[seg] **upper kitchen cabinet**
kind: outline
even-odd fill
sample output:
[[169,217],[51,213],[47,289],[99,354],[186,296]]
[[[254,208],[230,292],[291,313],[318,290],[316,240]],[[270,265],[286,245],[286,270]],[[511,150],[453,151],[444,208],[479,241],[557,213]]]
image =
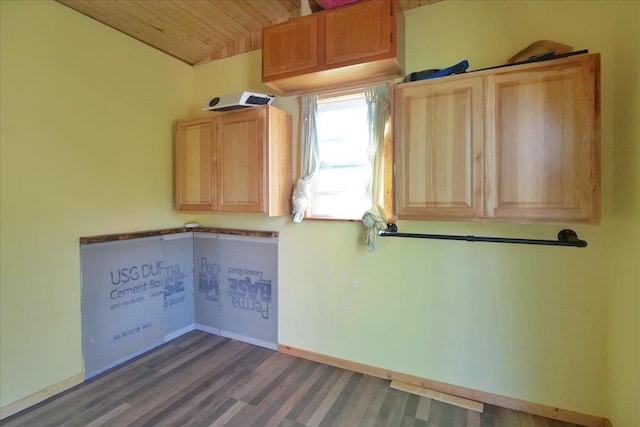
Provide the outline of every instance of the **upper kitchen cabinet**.
[[320,38],[323,34],[319,26],[324,21],[317,19],[317,15],[310,15],[282,24],[269,27],[263,31],[263,80],[280,77],[284,75],[301,74],[311,72],[317,69],[322,62]]
[[572,56],[554,60],[499,68],[437,79],[401,84],[395,90],[394,142],[395,146],[395,208],[399,219],[474,220],[511,222],[600,223],[600,115],[599,54]]
[[399,55],[403,50],[401,39],[403,18],[395,0],[368,0],[316,13],[263,29],[263,44],[262,81],[283,96],[368,83],[385,79],[403,76],[402,59]]
[[176,127],[176,155],[175,159],[176,209],[180,212],[213,212],[258,214],[270,216],[288,215],[290,211],[290,198],[292,189],[291,140],[291,115],[271,106],[244,109],[200,119],[178,121]]
[[487,98],[486,117],[486,217],[498,219],[519,219],[561,222],[600,223],[600,104],[599,81],[600,60],[598,54],[578,56],[535,64],[503,69],[486,77]]

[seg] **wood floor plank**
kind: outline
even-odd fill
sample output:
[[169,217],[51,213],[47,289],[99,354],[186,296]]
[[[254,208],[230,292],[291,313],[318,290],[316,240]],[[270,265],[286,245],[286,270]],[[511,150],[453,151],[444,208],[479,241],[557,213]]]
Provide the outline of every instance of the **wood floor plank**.
[[102,426],[116,417],[121,413],[128,409],[131,405],[125,403],[110,411],[106,414],[94,420],[86,425],[86,427],[97,427]]
[[378,422],[378,416],[381,407],[389,390],[389,382],[378,378],[375,378],[373,382],[373,394],[372,399],[365,412],[364,417],[361,421],[362,427],[373,427],[382,422]]
[[455,406],[457,407],[453,408],[452,427],[467,427],[467,414],[469,411],[463,408]]
[[[199,356],[203,353],[211,350],[217,348],[219,348],[224,345],[229,345],[229,342],[224,340],[216,341],[212,340],[209,345],[202,345],[197,348],[191,348],[184,354],[180,357],[175,357],[170,361],[164,363],[158,367],[158,372],[161,374],[165,374],[175,369],[189,361]],[[156,368],[152,364],[151,368]]]
[[277,426],[280,427],[307,427],[307,426],[296,421],[286,418]]
[[518,414],[520,421],[521,427],[537,427],[536,424],[535,420],[533,415],[520,412]]
[[495,407],[490,405],[486,405],[484,411],[481,415],[481,427],[493,427],[497,426],[494,423],[493,412]]
[[366,411],[371,404],[375,396],[376,387],[375,386],[378,379],[370,376],[363,376],[354,389],[347,398],[339,415],[335,420],[335,425],[355,426],[360,424],[365,417]]
[[318,407],[326,395],[338,379],[341,374],[342,370],[326,365],[321,365],[323,369],[322,373],[292,410],[287,414],[287,418],[291,419],[303,424],[307,422],[308,420]]
[[[204,426],[213,424],[225,414],[228,414],[233,417],[234,412],[228,412],[234,407],[236,407],[238,412],[247,405],[242,402],[240,402],[231,397],[225,400],[215,407],[215,409],[211,410],[206,413],[206,417],[202,418],[196,422],[195,420],[191,420],[186,423],[177,423],[166,418],[158,422],[150,421],[148,425],[151,426],[168,426],[166,427],[175,426]],[[238,403],[242,403],[242,405],[235,406]]]
[[231,378],[244,359],[250,356],[252,352],[260,350],[254,347],[243,344],[236,347],[237,352],[227,358],[223,358],[215,367],[210,366],[206,374],[202,375],[202,366],[194,364],[192,369],[180,370],[181,375],[177,378],[173,375],[162,387],[173,388],[173,393],[164,398],[156,405],[152,407],[143,397],[132,401],[136,403],[138,417],[134,418],[134,410],[124,414],[130,416],[124,420],[133,418],[131,423],[137,425],[154,426],[167,417],[171,416],[173,412],[179,411],[182,405],[186,404],[192,399],[202,394],[209,394],[213,391],[211,387],[219,388],[234,378]]
[[225,376],[213,382],[207,381],[183,396],[154,417],[154,419],[149,420],[149,425],[158,419],[175,426],[204,425],[213,422],[210,414],[219,412],[230,401],[235,402],[228,390],[244,380],[254,374],[251,370],[245,369],[230,369]]
[[275,376],[284,369],[291,363],[291,359],[283,359],[277,358],[278,354],[274,352],[274,355],[266,358],[261,364],[267,363],[271,366],[271,370],[259,370],[255,367],[246,367],[251,370],[252,374],[242,382],[234,385],[230,390],[230,395],[240,401],[245,401],[245,403],[252,398],[251,396],[256,394],[259,388],[264,387],[264,384],[269,382],[268,376]]
[[449,411],[448,405],[444,403],[438,401],[432,400],[430,407],[429,417],[427,421],[429,426],[437,427],[444,426],[451,426],[452,422],[452,411]]
[[[216,336],[214,337],[200,331],[195,331],[191,334],[186,334],[198,338],[185,341],[176,342],[172,341],[159,348],[160,349],[166,348],[172,350],[159,357],[139,360],[149,369],[158,369],[181,355],[198,351],[200,348],[205,347],[211,349],[219,348],[221,345],[228,344],[231,340]],[[184,337],[182,335],[179,339]]]
[[[245,408],[229,421],[229,425],[264,426],[270,422],[283,404],[294,394],[296,390],[307,378],[315,368],[315,363],[301,359],[296,359],[274,380],[268,383],[254,398]],[[277,421],[276,425],[283,421],[284,415]]]
[[[127,402],[133,407],[120,416],[125,419],[133,412],[137,410],[135,406],[136,398],[138,402],[146,402],[156,410],[162,409],[164,404],[159,404],[159,400],[151,397],[156,397],[148,391],[157,388],[164,384],[164,387],[174,391],[173,385],[166,384],[180,377],[185,371],[178,371],[174,372],[170,375],[164,374],[158,375],[156,370],[155,375],[148,372],[148,377],[141,381],[141,384],[123,388],[117,393],[110,395],[109,399],[110,403],[101,405],[105,408]],[[94,407],[74,417],[74,421],[81,423],[97,415],[95,407]],[[198,372],[202,363],[208,363],[206,359],[198,361],[192,358],[189,362],[193,362],[193,366],[188,367],[192,371]],[[160,395],[170,395],[170,393],[161,392]],[[186,367],[183,363],[182,367]],[[210,365],[215,366],[209,362]],[[193,376],[188,378],[193,378],[195,374]]]
[[172,345],[182,349],[187,349],[195,343],[203,340],[210,341],[222,341],[226,339],[221,336],[208,334],[202,331],[194,331],[189,333],[182,335],[170,341]]
[[[481,414],[477,412],[473,411],[467,411],[467,416],[466,427],[481,427]],[[533,426],[528,426],[531,427],[535,427]]]
[[487,405],[483,414],[390,388],[387,380],[369,376],[302,359],[199,331],[193,331],[33,407],[0,421],[1,427],[102,426],[161,427],[165,426],[254,427],[552,427],[578,427],[572,424]]
[[226,411],[222,414],[213,422],[208,427],[221,427],[225,426],[228,421],[230,420],[243,409],[248,405],[244,402],[238,401],[236,400],[234,404]]
[[296,361],[296,357],[288,357],[286,358],[275,358],[270,366],[270,369],[264,369],[262,379],[250,388],[244,388],[242,392],[238,392],[235,397],[239,400],[249,403],[253,400],[278,377]]
[[483,412],[483,404],[479,402],[432,390],[413,384],[405,383],[400,381],[392,380],[390,386],[393,388],[411,393],[434,400],[468,409],[474,410],[478,412]]
[[430,408],[432,400],[428,398],[422,397],[420,397],[417,408],[416,412],[415,417],[424,421],[427,421],[429,416]]
[[208,415],[199,416],[199,414],[208,414],[218,411],[218,407],[224,404],[230,397],[227,389],[253,375],[252,371],[239,367],[238,364],[232,364],[221,370],[217,371],[212,375],[206,375],[193,382],[190,386],[186,387],[176,394],[169,404],[164,406],[160,412],[156,411],[146,414],[140,421],[144,420],[145,425],[154,425],[164,420],[172,422],[176,425],[186,425],[194,418],[198,420],[208,419]]
[[258,408],[253,405],[245,403],[245,406],[223,425],[227,427],[244,426],[250,427],[254,426],[253,422],[260,414]]
[[398,427],[413,427],[416,419],[413,417],[408,416],[403,414],[400,421],[400,424],[398,424]]
[[301,359],[295,359],[291,364],[276,377],[274,378],[252,398],[249,403],[253,405],[259,405],[278,388],[282,386],[283,382],[291,378],[291,376],[295,374],[297,370],[302,369],[304,364],[308,368],[314,368],[311,364]]
[[337,424],[336,421],[345,407],[346,404],[352,394],[360,381],[362,380],[363,376],[362,374],[352,374],[345,386],[335,400],[320,423],[318,427],[329,427]]
[[285,404],[311,375],[316,367],[314,362],[306,361],[306,363],[299,367],[288,376],[274,389],[269,398],[265,398],[260,402],[259,407],[261,414],[256,420],[254,425],[265,426],[277,425],[286,418],[286,408],[282,408]]
[[408,398],[405,406],[404,415],[414,418],[416,417],[416,413],[418,408],[418,404],[420,400],[420,396],[415,395],[411,393]]
[[205,352],[181,364],[179,369],[166,373],[160,373],[155,379],[153,386],[140,389],[135,393],[129,393],[121,399],[132,405],[130,409],[121,414],[120,419],[122,425],[144,425],[146,419],[153,417],[174,399],[176,398],[176,393],[181,393],[195,382],[202,380],[203,370],[207,369],[207,378],[218,375],[231,363],[252,349],[242,343],[231,342],[220,348],[218,354],[224,354],[220,361],[216,359],[212,362],[209,357],[209,352]]
[[[277,427],[287,420],[289,414],[297,405],[301,403],[304,397],[320,377],[326,370],[326,365],[321,365],[315,364],[311,366],[312,372],[308,376],[294,391],[285,402],[281,404],[274,416],[263,426],[266,427]],[[296,423],[294,419],[289,419],[292,422]]]
[[309,427],[318,427],[329,411],[340,394],[351,378],[355,374],[344,370],[343,369],[337,382],[327,394],[316,410],[310,418],[305,424]]
[[196,387],[183,394],[182,398],[174,402],[171,407],[165,409],[164,413],[160,413],[155,417],[164,417],[174,425],[184,426],[189,425],[205,425],[211,422],[211,413],[217,413],[229,399],[238,400],[233,397],[240,385],[255,382],[261,376],[252,369],[253,365],[258,363],[276,352],[255,346],[253,350],[249,352],[226,368],[220,376],[210,378]]
[[520,420],[518,416],[517,412],[509,410],[504,408],[498,407],[494,407],[494,423],[499,426],[501,425],[517,427],[521,427]]
[[376,427],[381,426],[385,426],[386,422],[389,418],[395,405],[396,400],[398,396],[401,392],[397,390],[393,389],[388,389],[385,397],[381,405],[377,416],[376,421],[373,425]]
[[386,424],[386,427],[395,427],[400,425],[404,412],[409,393],[398,393]]

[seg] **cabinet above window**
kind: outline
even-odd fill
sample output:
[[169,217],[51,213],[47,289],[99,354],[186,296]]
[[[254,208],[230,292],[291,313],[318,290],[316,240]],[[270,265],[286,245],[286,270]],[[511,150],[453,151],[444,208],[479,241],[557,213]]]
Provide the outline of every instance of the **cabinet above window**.
[[370,0],[317,13],[265,28],[263,32],[262,81],[281,94],[289,95],[362,84],[403,76],[402,51],[402,15],[395,0]]

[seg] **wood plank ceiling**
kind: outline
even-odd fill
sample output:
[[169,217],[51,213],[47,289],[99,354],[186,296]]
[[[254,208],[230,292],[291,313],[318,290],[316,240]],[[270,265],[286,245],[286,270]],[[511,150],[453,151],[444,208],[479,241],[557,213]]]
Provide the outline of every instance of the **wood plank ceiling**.
[[[55,0],[60,3],[166,53],[191,65],[199,65],[215,60],[247,52],[261,48],[263,27],[293,19],[300,15],[300,0]],[[406,10],[432,3],[440,0],[399,0],[401,9]],[[317,9],[316,4],[312,1],[313,10]]]

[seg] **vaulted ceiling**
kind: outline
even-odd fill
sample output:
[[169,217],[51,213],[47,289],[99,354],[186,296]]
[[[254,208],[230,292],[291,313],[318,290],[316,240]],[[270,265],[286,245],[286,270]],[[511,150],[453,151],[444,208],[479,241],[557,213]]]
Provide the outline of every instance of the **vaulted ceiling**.
[[[56,0],[60,3],[162,51],[191,65],[197,65],[261,48],[263,27],[289,20],[300,16],[301,0]],[[401,9],[406,10],[432,3],[440,0],[397,0]],[[315,0],[309,0],[313,11],[320,7]]]

